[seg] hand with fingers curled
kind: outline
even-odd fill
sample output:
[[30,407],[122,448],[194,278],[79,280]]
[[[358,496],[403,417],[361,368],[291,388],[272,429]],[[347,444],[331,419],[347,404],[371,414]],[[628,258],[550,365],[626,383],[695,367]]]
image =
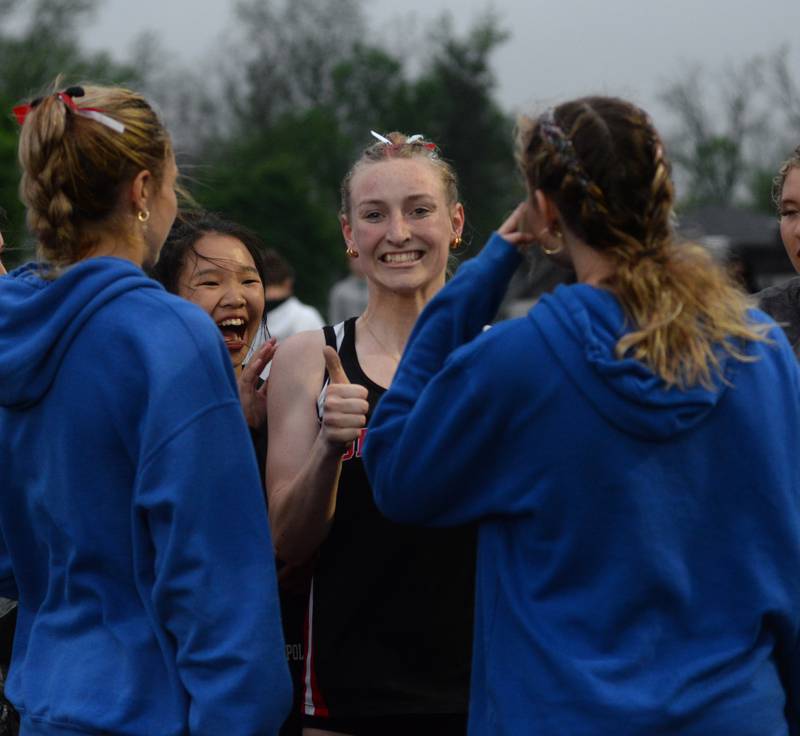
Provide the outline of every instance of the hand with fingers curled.
[[265,424],[267,415],[267,380],[259,387],[259,376],[272,359],[277,348],[277,340],[272,336],[259,349],[243,369],[237,379],[238,392],[244,415],[248,425],[252,429],[257,429]]
[[327,389],[320,431],[322,438],[330,445],[339,447],[343,450],[352,442],[358,439],[360,432],[366,425],[366,416],[369,408],[367,388],[357,384],[351,384],[343,368],[338,354],[330,345],[323,348],[326,366],[330,379]]

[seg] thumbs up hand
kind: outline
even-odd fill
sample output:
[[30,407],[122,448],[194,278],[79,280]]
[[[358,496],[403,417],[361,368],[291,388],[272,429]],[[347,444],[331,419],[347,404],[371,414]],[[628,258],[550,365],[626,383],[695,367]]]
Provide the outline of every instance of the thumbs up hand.
[[327,370],[330,378],[324,403],[321,432],[323,437],[328,443],[342,448],[357,439],[361,430],[366,424],[366,417],[369,407],[367,400],[368,393],[365,387],[350,383],[342,366],[338,353],[331,346],[324,346],[323,351]]

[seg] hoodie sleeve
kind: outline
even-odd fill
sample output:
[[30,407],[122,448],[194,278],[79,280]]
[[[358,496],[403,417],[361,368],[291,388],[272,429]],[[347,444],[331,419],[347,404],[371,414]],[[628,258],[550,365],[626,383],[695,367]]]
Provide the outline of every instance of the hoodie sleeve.
[[135,498],[142,530],[141,553],[138,557],[142,576],[152,575],[152,585],[147,592],[154,615],[173,642],[179,674],[190,699],[189,712],[190,734],[233,733],[248,735],[276,734],[290,709],[291,691],[281,629],[274,560],[266,513],[257,468],[239,404],[230,402],[202,410],[176,431],[146,460],[138,480]]
[[484,451],[497,427],[486,415],[493,407],[484,381],[475,381],[469,364],[472,351],[468,348],[457,349],[473,340],[494,317],[510,280],[521,259],[517,250],[495,233],[478,257],[465,263],[456,275],[428,305],[419,318],[391,386],[380,401],[370,421],[363,458],[378,508],[389,518],[401,522],[452,525],[473,521],[489,511],[489,499],[474,495],[483,485],[475,480],[487,470]]

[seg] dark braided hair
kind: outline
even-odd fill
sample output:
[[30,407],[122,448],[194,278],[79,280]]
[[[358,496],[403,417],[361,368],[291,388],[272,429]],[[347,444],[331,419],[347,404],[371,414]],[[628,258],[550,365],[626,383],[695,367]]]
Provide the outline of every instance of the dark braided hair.
[[562,104],[538,118],[522,121],[518,138],[518,160],[530,191],[540,190],[554,202],[567,229],[592,248],[607,255],[614,269],[603,285],[618,297],[632,329],[617,342],[617,357],[629,355],[645,363],[669,385],[685,387],[700,383],[709,387],[720,368],[720,349],[743,360],[742,340],[763,340],[763,332],[747,319],[748,299],[704,248],[693,244],[676,244],[671,223],[675,194],[663,145],[648,115],[630,102],[611,97],[586,97]]

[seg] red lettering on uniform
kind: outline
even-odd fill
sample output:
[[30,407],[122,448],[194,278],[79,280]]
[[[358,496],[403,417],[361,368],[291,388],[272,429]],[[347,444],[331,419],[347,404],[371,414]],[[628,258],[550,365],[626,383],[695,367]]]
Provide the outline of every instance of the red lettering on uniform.
[[367,428],[361,429],[358,437],[354,442],[350,444],[345,452],[342,456],[342,461],[346,461],[356,457],[361,458],[363,445],[367,432]]

